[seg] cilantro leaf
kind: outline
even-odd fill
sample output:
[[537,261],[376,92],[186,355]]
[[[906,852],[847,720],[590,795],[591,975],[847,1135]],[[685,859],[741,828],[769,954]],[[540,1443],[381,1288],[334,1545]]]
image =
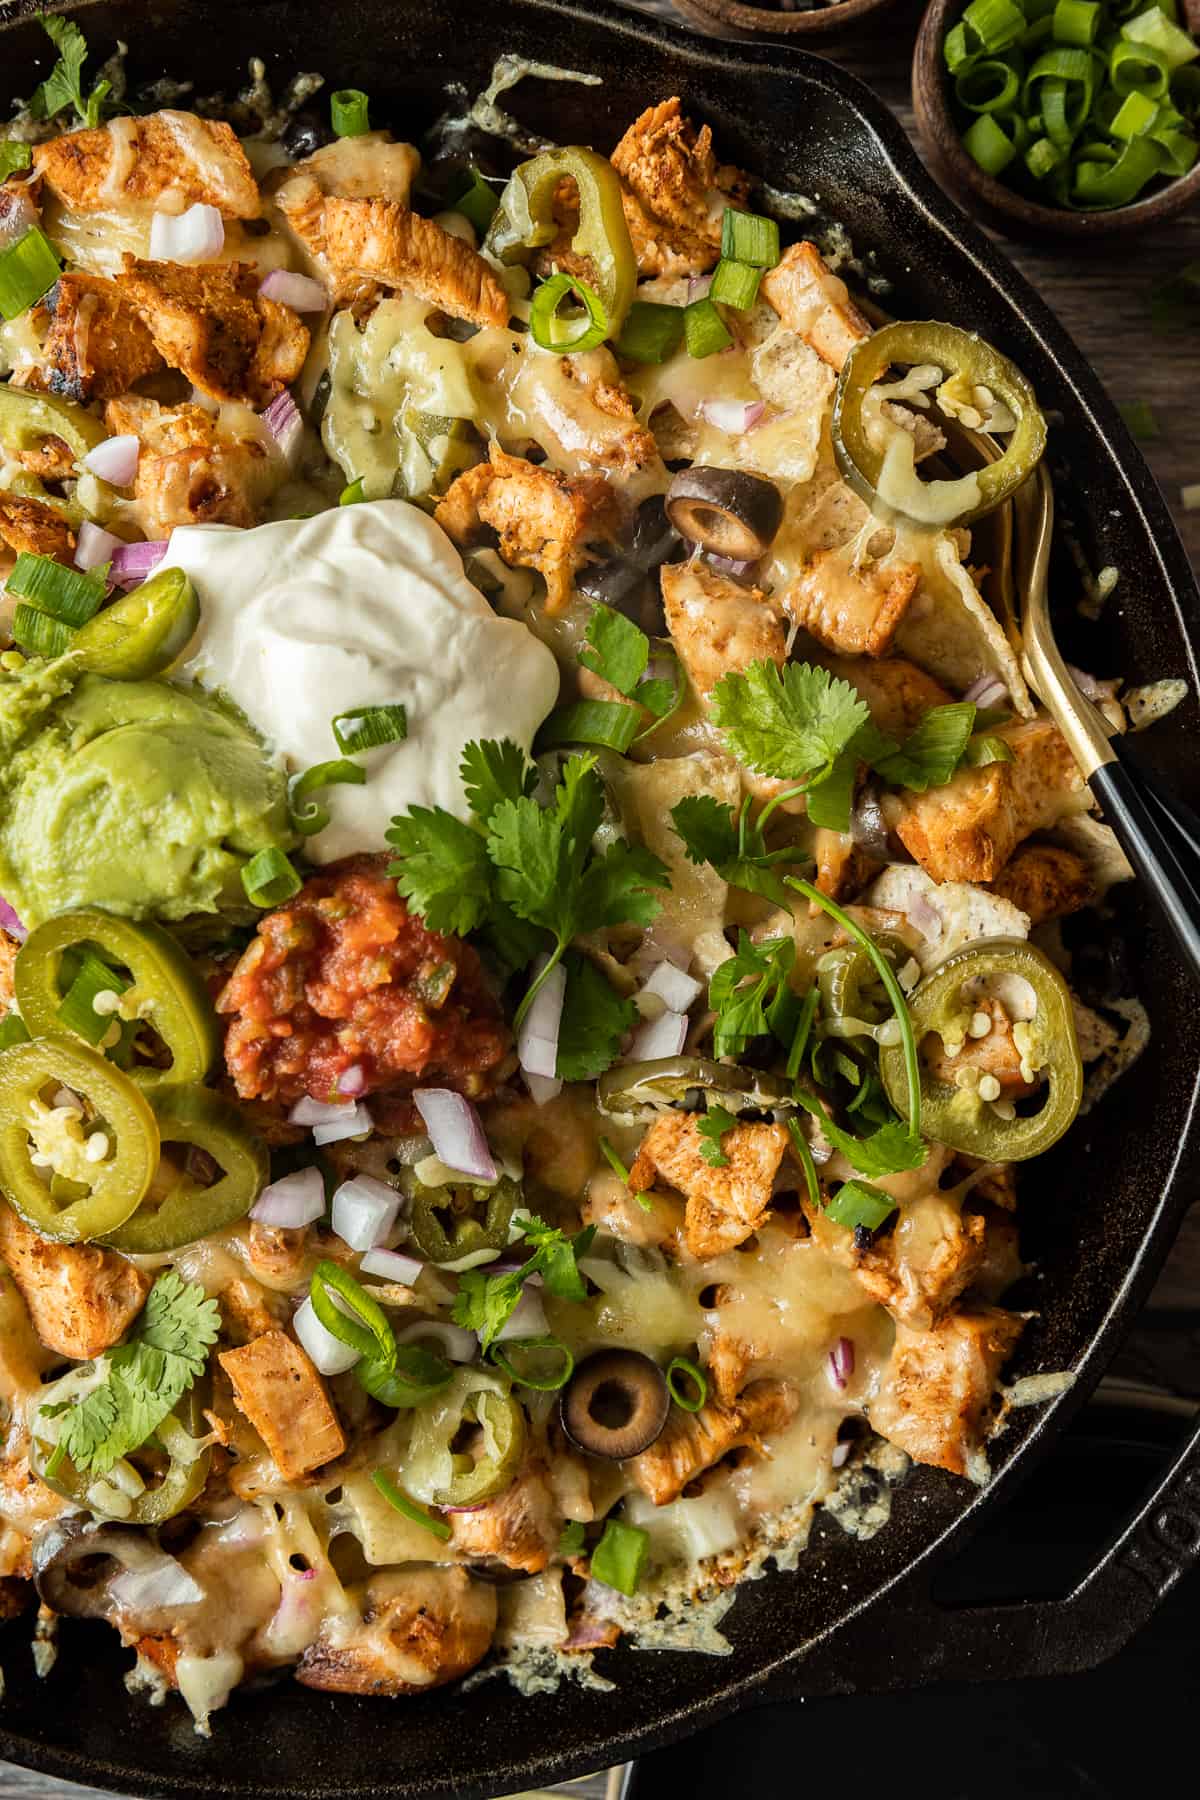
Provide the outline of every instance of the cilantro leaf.
[[944,785],[952,778],[966,750],[974,727],[975,707],[968,701],[933,708],[927,711],[915,729],[901,745],[870,757],[873,768],[890,784],[921,793],[932,787]]
[[32,152],[29,144],[10,140],[0,140],[0,182],[5,180],[18,170],[30,168],[32,160]]
[[788,978],[795,959],[795,940],[791,937],[766,940],[756,946],[742,930],[739,934],[738,951],[718,968],[710,979],[709,1004],[718,1015],[712,1032],[715,1056],[739,1055],[752,1038],[768,1034],[772,1029],[772,1012],[783,995],[791,996]]
[[650,646],[648,636],[622,614],[598,602],[594,607],[585,633],[592,648],[581,652],[578,659],[581,665],[614,687],[627,698],[632,696],[648,665]]
[[486,827],[497,805],[504,800],[516,800],[531,794],[536,786],[537,772],[528,762],[522,748],[511,739],[471,741],[464,746],[460,763],[460,772],[470,806],[482,825]]
[[103,103],[112,89],[108,81],[99,81],[85,100],[82,89],[82,71],[89,52],[85,38],[77,23],[52,15],[41,20],[43,28],[59,50],[60,57],[50,74],[38,87],[31,99],[30,110],[35,118],[50,119],[68,107],[73,107],[81,124],[86,127],[95,127],[99,122]]
[[848,750],[841,753],[823,775],[809,783],[807,789],[807,814],[811,825],[843,833],[848,832],[856,778],[860,758],[855,750]]
[[656,721],[661,722],[677,709],[683,697],[683,681],[681,666],[676,662],[676,675],[673,681],[659,676],[640,681],[632,697],[652,714]]
[[548,1293],[568,1301],[581,1302],[588,1296],[584,1280],[577,1266],[578,1257],[586,1253],[595,1236],[595,1227],[587,1227],[572,1239],[536,1216],[518,1221],[521,1230],[534,1252],[521,1268],[490,1276],[484,1267],[462,1272],[452,1314],[454,1322],[479,1334],[485,1355],[519,1302],[524,1283],[536,1272],[541,1275]]
[[588,1226],[569,1240],[559,1229],[548,1225],[535,1215],[518,1223],[527,1241],[534,1245],[534,1256],[525,1267],[526,1275],[536,1267],[542,1275],[547,1291],[558,1298],[579,1303],[586,1301],[587,1291],[583,1276],[578,1268],[578,1258],[588,1252],[596,1236],[596,1226]]
[[737,1124],[735,1116],[721,1105],[710,1105],[707,1110],[698,1120],[698,1130],[701,1140],[700,1155],[710,1167],[728,1167],[729,1159],[724,1153],[722,1145],[723,1135]]
[[895,1118],[885,1122],[867,1137],[859,1138],[837,1126],[815,1097],[797,1088],[795,1098],[797,1103],[816,1117],[829,1140],[861,1174],[876,1178],[923,1167],[928,1152],[920,1138],[911,1133],[908,1126]]
[[487,842],[479,832],[442,808],[412,807],[406,815],[394,818],[385,838],[399,853],[401,859],[388,865],[388,874],[396,880],[398,889],[432,931],[463,935],[479,927],[493,909],[494,873],[488,857]]
[[586,1081],[595,1079],[610,1067],[618,1055],[622,1037],[636,1024],[636,1009],[632,1001],[619,996],[600,968],[587,957],[568,951],[563,959],[567,970],[567,983],[558,1036],[557,1074],[564,1081]]
[[1012,748],[1006,740],[994,734],[984,732],[973,734],[968,740],[962,758],[963,765],[970,768],[982,767],[995,762],[1011,762],[1015,760]]
[[798,780],[811,775],[826,775],[869,717],[868,708],[852,686],[813,664],[789,664],[781,671],[772,661],[751,663],[744,672],[727,673],[713,690],[711,708],[712,720],[724,733],[731,749],[745,765],[777,778]]
[[219,1308],[199,1285],[186,1285],[173,1269],[160,1276],[150,1291],[134,1337],[106,1354],[104,1380],[78,1401],[70,1400],[40,1408],[49,1417],[63,1417],[57,1444],[79,1472],[104,1476],[120,1459],[141,1446],[165,1420],[203,1370],[219,1330]]
[[768,852],[760,821],[749,820],[747,800],[739,816],[732,807],[707,794],[684,797],[672,810],[671,817],[677,834],[683,841],[688,859],[696,864],[709,863],[728,885],[758,893],[791,911],[791,899],[780,878],[773,873],[773,865],[807,863],[810,859],[792,846]]

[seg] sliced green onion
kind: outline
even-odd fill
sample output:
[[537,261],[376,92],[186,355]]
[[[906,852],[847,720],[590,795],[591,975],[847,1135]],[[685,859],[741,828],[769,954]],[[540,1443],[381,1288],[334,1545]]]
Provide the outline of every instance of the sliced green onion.
[[1034,178],[1040,180],[1052,172],[1064,160],[1064,152],[1047,137],[1038,137],[1025,153],[1025,164]]
[[1151,140],[1158,146],[1160,171],[1175,178],[1187,173],[1195,164],[1200,144],[1197,139],[1188,132],[1180,131],[1161,132],[1157,129],[1151,133]]
[[22,315],[44,295],[57,281],[61,272],[60,260],[52,244],[39,227],[34,226],[0,255],[0,315],[9,322]]
[[733,338],[712,301],[705,297],[692,302],[684,311],[684,332],[688,354],[693,358],[702,359],[731,345]]
[[964,146],[980,168],[987,174],[995,176],[1002,172],[1017,154],[1016,147],[989,113],[982,113],[974,120],[962,137]]
[[373,1485],[393,1509],[406,1518],[425,1529],[441,1541],[448,1541],[452,1535],[452,1527],[447,1521],[435,1517],[407,1495],[383,1469],[373,1471],[371,1478]]
[[972,0],[963,13],[963,21],[978,37],[984,49],[989,53],[1001,51],[1016,43],[1026,27],[1025,14],[1012,0]]
[[1150,45],[1123,40],[1112,49],[1109,61],[1109,81],[1116,92],[1123,95],[1133,91],[1141,92],[1154,99],[1160,99],[1167,93],[1170,73],[1165,57]]
[[0,1053],[30,1040],[30,1035],[21,1018],[16,1013],[10,1013],[0,1021]]
[[814,1209],[820,1209],[821,1203],[819,1182],[813,1157],[799,1121],[793,1116],[788,1117],[788,1128],[792,1138],[794,1151],[804,1173],[810,1203]]
[[365,502],[364,478],[359,477],[345,487],[340,494],[338,502],[339,506],[345,506]]
[[1027,28],[1019,42],[1019,47],[1025,51],[1033,50],[1053,39],[1053,15],[1047,15],[1033,21]]
[[897,1208],[897,1202],[883,1190],[862,1181],[851,1180],[843,1183],[826,1208],[826,1216],[834,1222],[852,1230],[863,1228],[876,1231]]
[[715,303],[728,305],[737,310],[747,311],[756,301],[763,270],[757,266],[723,258],[718,264],[711,281],[708,298]]
[[966,26],[960,22],[951,28],[944,41],[943,50],[946,65],[951,74],[956,74],[973,62],[979,53],[972,47]]
[[583,701],[559,708],[548,717],[537,734],[536,749],[538,753],[564,745],[586,744],[609,748],[625,755],[638,735],[642,716],[636,706],[620,702]]
[[1053,15],[1053,36],[1056,42],[1070,46],[1089,47],[1095,41],[1101,20],[1101,7],[1096,0],[1057,0]]
[[95,1046],[107,1035],[114,1021],[114,1011],[98,1011],[94,1002],[102,995],[120,996],[132,985],[117,974],[97,956],[86,950],[81,954],[77,971],[57,1010],[58,1021],[67,1029]]
[[472,166],[463,185],[450,202],[451,209],[465,216],[481,236],[485,233],[498,207],[499,201],[498,196],[476,167]]
[[780,260],[780,240],[778,224],[773,218],[728,208],[723,212],[721,254],[723,258],[765,269],[773,268]]
[[669,359],[679,348],[684,335],[684,308],[639,300],[632,303],[614,347],[619,355],[644,364],[659,364]]
[[558,1548],[559,1555],[566,1557],[577,1555],[583,1550],[586,1540],[585,1528],[582,1522],[571,1520],[565,1524],[559,1539]]
[[370,130],[369,117],[369,98],[362,90],[346,89],[333,92],[330,100],[332,128],[338,137],[352,137],[366,134]]
[[666,1373],[666,1384],[673,1400],[683,1410],[690,1413],[699,1412],[707,1401],[708,1385],[706,1376],[696,1364],[681,1356],[677,1356],[669,1364]]
[[391,743],[404,741],[407,736],[407,714],[404,704],[369,705],[337,715],[331,720],[331,729],[339,749],[347,756]]
[[20,170],[30,168],[32,161],[31,145],[25,143],[8,140],[0,143],[0,181],[7,179],[10,175]]
[[18,556],[7,582],[8,590],[27,599],[51,617],[75,628],[84,624],[94,616],[104,600],[108,585],[103,573],[99,571],[84,573],[65,566],[46,556],[23,552]]
[[605,1159],[613,1171],[624,1184],[628,1185],[630,1172],[619,1156],[608,1138],[603,1136],[599,1140],[599,1147]]
[[1155,49],[1164,59],[1168,68],[1172,70],[1196,59],[1200,54],[1200,48],[1188,32],[1175,23],[1157,6],[1152,6],[1124,24],[1121,29],[1124,40]]
[[1140,91],[1133,91],[1125,97],[1107,129],[1117,138],[1128,140],[1145,133],[1158,117],[1161,110],[1159,104]]
[[592,1578],[628,1596],[634,1595],[637,1591],[648,1552],[649,1536],[647,1532],[614,1519],[606,1521],[604,1533],[592,1554],[590,1568]]
[[1073,197],[1081,207],[1110,208],[1128,204],[1159,170],[1159,152],[1153,142],[1145,138],[1135,138],[1126,145],[1115,163],[1109,164],[1096,161],[1080,161],[1075,167]]
[[786,1063],[786,1075],[791,1080],[795,1080],[798,1076],[814,1022],[819,1000],[819,991],[815,981],[803,998],[797,1023]]
[[[609,330],[607,313],[602,299],[593,287],[581,278],[560,272],[541,284],[534,296],[530,312],[529,329],[535,343],[542,349],[567,354],[577,354],[593,349],[604,342]],[[583,303],[584,312],[566,320],[560,316],[559,309],[569,294],[575,294]]]
[[354,1373],[360,1385],[378,1401],[396,1410],[411,1408],[422,1404],[452,1379],[452,1369],[445,1360],[416,1344],[393,1345],[383,1354],[374,1353],[361,1359],[355,1367]]
[[1016,70],[1006,63],[997,59],[985,59],[977,62],[958,76],[955,88],[957,100],[965,109],[977,113],[992,113],[1008,109],[1019,94],[1020,80]]
[[301,879],[286,855],[274,846],[256,853],[244,866],[241,873],[242,883],[248,899],[253,906],[264,909],[279,905],[299,892],[303,884]]
[[1188,119],[1196,119],[1200,114],[1200,66],[1186,65],[1178,68],[1171,75],[1169,87],[1172,102]]
[[[567,1345],[550,1333],[523,1338],[508,1339],[502,1344],[494,1344],[489,1354],[493,1362],[507,1373],[515,1383],[535,1391],[554,1392],[565,1386],[574,1371],[575,1359]],[[545,1359],[547,1351],[558,1362],[548,1370],[539,1364],[539,1359]],[[520,1359],[515,1363],[511,1359],[514,1354]]]
[[55,619],[34,605],[24,603],[16,606],[11,630],[14,640],[27,654],[55,657],[65,654],[69,649],[76,634],[74,629]]
[[293,780],[290,792],[290,803],[293,828],[302,836],[312,836],[328,827],[331,817],[328,808],[318,805],[313,795],[335,785],[364,785],[367,779],[365,767],[344,759],[333,759],[314,766]]
[[1156,418],[1149,404],[1143,401],[1138,401],[1121,405],[1119,409],[1123,419],[1131,433],[1137,440],[1148,440],[1157,438],[1160,434]]
[[963,761],[966,767],[980,767],[999,762],[1008,763],[1015,761],[1013,750],[1005,739],[995,735],[977,734],[969,738],[964,752]]
[[[310,1282],[310,1296],[314,1313],[321,1324],[342,1343],[368,1358],[394,1365],[397,1351],[394,1333],[381,1307],[349,1271],[331,1260],[322,1260],[316,1266]],[[334,1293],[350,1308],[350,1315],[334,1302]]]

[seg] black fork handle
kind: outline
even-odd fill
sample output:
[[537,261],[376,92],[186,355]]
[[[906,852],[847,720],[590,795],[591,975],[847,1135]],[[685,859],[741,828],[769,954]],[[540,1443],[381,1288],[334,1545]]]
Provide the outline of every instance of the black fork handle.
[[1194,975],[1200,981],[1200,821],[1187,805],[1169,794],[1121,738],[1111,740],[1116,759],[1099,766],[1089,778],[1089,786],[1150,897],[1161,911]]

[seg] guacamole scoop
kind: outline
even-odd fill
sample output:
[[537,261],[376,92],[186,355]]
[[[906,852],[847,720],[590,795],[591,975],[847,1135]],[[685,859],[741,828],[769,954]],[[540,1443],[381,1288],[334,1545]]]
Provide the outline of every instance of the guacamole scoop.
[[96,675],[76,676],[67,659],[55,665],[33,664],[0,679],[0,891],[30,928],[63,910],[92,905],[132,919],[179,921],[196,914],[251,915],[240,877],[246,859],[270,845],[286,850],[296,841],[290,829],[286,779],[241,717],[201,691],[158,680],[115,680]]

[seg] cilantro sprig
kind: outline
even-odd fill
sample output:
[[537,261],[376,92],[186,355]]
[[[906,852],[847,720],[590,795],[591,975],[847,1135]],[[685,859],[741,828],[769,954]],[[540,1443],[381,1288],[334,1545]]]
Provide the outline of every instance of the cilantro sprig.
[[729,1159],[723,1148],[723,1136],[737,1125],[737,1119],[730,1111],[719,1104],[709,1105],[705,1113],[699,1116],[697,1123],[698,1132],[701,1140],[699,1152],[703,1160],[711,1167],[728,1167]]
[[141,1446],[160,1427],[203,1371],[219,1330],[219,1308],[199,1284],[187,1285],[173,1269],[159,1276],[149,1293],[132,1338],[105,1354],[105,1379],[82,1398],[41,1406],[43,1416],[62,1419],[57,1448],[80,1472],[103,1476],[122,1458]]
[[535,1215],[517,1221],[533,1253],[520,1268],[489,1276],[485,1267],[462,1272],[452,1314],[455,1323],[480,1335],[482,1351],[486,1354],[519,1303],[523,1287],[533,1274],[540,1274],[546,1291],[557,1298],[581,1304],[588,1297],[585,1282],[577,1261],[590,1248],[597,1230],[591,1225],[571,1238]]
[[755,944],[742,929],[736,952],[718,967],[710,979],[709,1005],[717,1015],[713,1027],[713,1047],[716,1057],[740,1055],[752,1039],[772,1033],[784,1044],[791,1044],[801,1006],[790,988],[789,976],[795,961],[796,945],[793,937],[774,938]]
[[709,795],[687,796],[672,809],[671,817],[677,835],[682,839],[688,859],[697,864],[708,863],[728,885],[761,895],[790,910],[791,898],[774,869],[783,862],[795,866],[812,860],[792,845],[768,851],[764,829],[773,811],[787,799],[803,791],[798,786],[772,798],[755,821],[749,817],[753,797],[748,795],[737,810]]
[[580,652],[579,663],[608,683],[628,699],[650,712],[656,724],[647,730],[652,730],[674,711],[681,701],[683,685],[678,663],[674,680],[646,676],[650,655],[650,641],[647,635],[622,614],[598,602],[594,607],[585,633],[590,649]]
[[85,98],[83,90],[82,70],[89,53],[86,40],[78,25],[61,17],[51,16],[41,20],[44,29],[61,53],[49,76],[34,91],[29,108],[35,118],[50,119],[72,106],[81,125],[92,129],[100,123],[104,102],[111,91],[111,83],[105,79],[97,82]]

